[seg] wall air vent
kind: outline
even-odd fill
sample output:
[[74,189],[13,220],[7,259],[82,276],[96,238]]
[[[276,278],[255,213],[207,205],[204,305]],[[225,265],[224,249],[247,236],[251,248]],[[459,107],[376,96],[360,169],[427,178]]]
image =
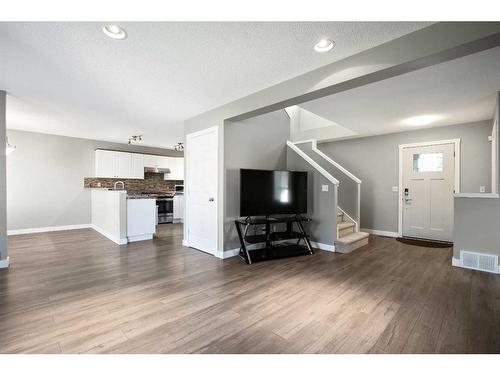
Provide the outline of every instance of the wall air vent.
[[480,253],[468,251],[461,251],[461,267],[467,268],[474,269],[487,272],[497,273],[499,272],[498,263],[498,255],[493,255]]

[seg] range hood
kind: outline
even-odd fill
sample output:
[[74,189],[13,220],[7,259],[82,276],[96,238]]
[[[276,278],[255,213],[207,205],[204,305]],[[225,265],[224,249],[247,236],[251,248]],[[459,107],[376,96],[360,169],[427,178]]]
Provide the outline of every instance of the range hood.
[[144,167],[144,172],[151,173],[156,173],[167,174],[171,173],[171,170],[168,168],[150,167]]

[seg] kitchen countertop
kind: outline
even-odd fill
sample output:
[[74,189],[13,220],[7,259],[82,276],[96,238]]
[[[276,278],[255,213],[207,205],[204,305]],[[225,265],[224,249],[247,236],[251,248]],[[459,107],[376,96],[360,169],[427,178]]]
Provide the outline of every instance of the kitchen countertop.
[[167,194],[158,195],[152,194],[148,195],[140,194],[133,194],[127,195],[127,199],[155,199],[160,196],[163,197],[173,198],[174,195],[173,194],[169,194],[165,193]]

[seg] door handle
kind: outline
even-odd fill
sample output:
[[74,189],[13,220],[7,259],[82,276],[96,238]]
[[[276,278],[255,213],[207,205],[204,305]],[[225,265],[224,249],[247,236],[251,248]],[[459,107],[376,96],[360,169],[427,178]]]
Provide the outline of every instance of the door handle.
[[215,199],[213,198],[209,198],[209,202],[214,202]]

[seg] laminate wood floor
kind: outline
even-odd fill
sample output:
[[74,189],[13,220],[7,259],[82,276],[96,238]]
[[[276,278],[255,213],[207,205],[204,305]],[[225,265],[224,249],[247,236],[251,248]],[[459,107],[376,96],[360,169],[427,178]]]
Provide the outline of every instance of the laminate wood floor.
[[451,267],[451,250],[409,246],[388,238],[371,236],[369,245],[346,255],[318,251],[313,255],[266,262],[247,266],[238,257],[222,260],[181,245],[182,229],[180,225],[169,225],[155,240],[118,246],[90,229],[13,236],[9,237],[11,268],[0,270],[0,352],[5,353],[487,353],[500,353],[500,276]]

